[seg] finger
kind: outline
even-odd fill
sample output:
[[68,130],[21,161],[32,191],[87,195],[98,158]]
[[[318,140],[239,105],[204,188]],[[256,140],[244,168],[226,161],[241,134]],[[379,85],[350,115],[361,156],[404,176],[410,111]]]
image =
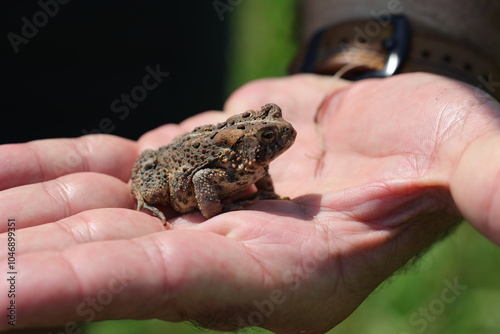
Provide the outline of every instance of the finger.
[[[80,244],[100,241],[111,240],[128,239],[148,234],[165,230],[165,228],[158,218],[143,213],[138,211],[128,209],[106,208],[85,211],[75,215],[56,222],[19,230],[15,232],[16,239],[22,241],[17,243],[16,248],[16,254],[20,255],[32,252],[37,252],[51,250],[62,250],[66,248]],[[7,232],[0,234],[0,244],[6,245],[8,237]],[[8,254],[0,253],[0,259],[5,257]]]
[[[23,228],[55,221],[89,209],[108,207],[125,207],[132,208],[134,202],[130,192],[129,185],[111,176],[98,173],[75,173],[49,181],[11,188],[0,192],[0,216],[5,221],[9,219],[15,219],[17,228]],[[6,224],[1,224],[0,232],[4,232],[7,228]]]
[[[27,254],[17,257],[20,264],[17,289],[24,292],[16,297],[17,312],[23,316],[18,318],[18,326],[62,325],[70,321],[93,321],[105,319],[131,318],[135,319],[156,317],[172,321],[185,320],[220,310],[221,306],[230,303],[239,303],[241,298],[254,298],[254,288],[261,285],[260,274],[244,247],[232,240],[216,234],[198,231],[171,231],[153,234],[136,239],[89,243],[69,248],[61,252],[40,252]],[[3,298],[0,305],[4,311],[7,305]],[[0,284],[4,292],[6,281],[2,280]],[[0,328],[7,325],[2,321]]]
[[77,172],[90,171],[108,174],[125,181],[129,178],[132,165],[138,154],[137,144],[132,141],[110,135],[91,135],[73,139],[54,139],[42,140],[21,144],[1,145],[0,150],[0,190],[27,184],[50,180],[63,175]]

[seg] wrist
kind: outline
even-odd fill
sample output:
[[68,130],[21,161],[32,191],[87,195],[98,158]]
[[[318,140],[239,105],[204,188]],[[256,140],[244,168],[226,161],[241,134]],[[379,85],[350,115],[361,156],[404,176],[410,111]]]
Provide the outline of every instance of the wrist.
[[454,39],[459,39],[466,43],[475,46],[481,53],[492,53],[495,58],[500,58],[500,46],[496,38],[492,38],[494,32],[500,30],[500,22],[498,18],[500,7],[497,1],[482,1],[481,5],[467,0],[455,0],[451,6],[448,0],[421,0],[417,1],[393,0],[301,0],[300,4],[302,15],[302,42],[308,41],[316,31],[326,26],[352,20],[363,19],[383,20],[383,15],[406,15],[415,26],[442,34]]
[[[487,2],[479,9],[463,10],[471,5],[464,0],[459,0],[452,6],[444,0],[411,2],[399,0],[324,0],[324,1],[302,1],[303,25],[303,47],[291,68],[292,72],[312,72],[326,74],[333,74],[346,65],[351,65],[351,69],[345,77],[356,80],[366,77],[382,77],[405,72],[427,72],[441,75],[459,80],[480,88],[500,100],[500,91],[496,82],[500,77],[500,66],[497,61],[500,57],[500,45],[491,35],[500,30],[500,21],[494,21],[500,7],[493,1]],[[404,14],[404,20],[397,19],[399,14]],[[398,21],[409,24],[398,25]]]

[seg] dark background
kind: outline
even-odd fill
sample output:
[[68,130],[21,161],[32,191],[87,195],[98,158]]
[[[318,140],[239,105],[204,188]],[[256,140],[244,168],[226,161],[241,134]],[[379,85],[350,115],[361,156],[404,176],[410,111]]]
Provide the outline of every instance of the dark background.
[[[23,17],[33,24],[34,15],[43,20],[37,12],[44,11],[37,1],[2,0],[0,4],[0,31],[2,35],[0,54],[0,108],[1,112],[0,143],[11,143],[51,137],[76,137],[99,128],[102,119],[109,118],[113,134],[135,139],[148,130],[169,122],[178,122],[193,114],[210,109],[221,109],[224,99],[225,58],[227,41],[227,20],[221,20],[211,1],[89,1],[73,0],[59,6],[58,12],[50,18],[26,44],[19,44],[17,55],[8,38],[9,31],[22,37]],[[124,114],[112,112],[111,103],[123,94],[129,94],[134,87],[142,84],[147,65],[154,69],[158,63],[161,71],[171,73],[156,89],[149,91],[147,97],[123,119],[118,118]],[[41,0],[54,10],[56,0]]]

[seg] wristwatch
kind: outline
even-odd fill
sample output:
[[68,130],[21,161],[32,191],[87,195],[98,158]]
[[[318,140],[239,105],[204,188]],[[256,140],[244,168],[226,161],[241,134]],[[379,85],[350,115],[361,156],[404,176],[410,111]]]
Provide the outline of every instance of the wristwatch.
[[463,81],[491,95],[500,101],[500,67],[497,60],[491,56],[483,54],[462,42],[440,34],[417,27],[412,26],[405,15],[393,15],[384,21],[376,20],[360,20],[347,22],[323,28],[317,32],[306,46],[299,51],[290,68],[290,73],[314,73],[332,75],[348,64],[350,69],[342,76],[346,79],[357,80],[368,78],[381,78],[391,76],[398,73],[415,72],[428,72],[438,74]]

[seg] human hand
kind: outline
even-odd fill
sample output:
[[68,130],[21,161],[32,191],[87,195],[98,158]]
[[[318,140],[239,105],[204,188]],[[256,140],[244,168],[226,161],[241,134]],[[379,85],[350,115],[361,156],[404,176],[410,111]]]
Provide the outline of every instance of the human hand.
[[[193,319],[211,328],[226,329],[249,325],[261,326],[279,333],[323,333],[343,320],[386,278],[442,235],[463,215],[476,227],[496,243],[500,243],[497,196],[500,161],[492,155],[499,140],[497,118],[499,107],[464,84],[428,74],[406,74],[382,80],[366,80],[352,84],[314,75],[305,75],[253,82],[236,92],[226,104],[226,113],[213,112],[201,113],[178,126],[168,125],[147,133],[137,143],[110,136],[90,136],[72,140],[49,140],[0,148],[0,208],[3,223],[9,218],[16,218],[17,256],[18,269],[16,302],[19,326],[66,325],[72,320],[87,321],[126,318],[158,318],[170,321]],[[159,219],[130,209],[134,206],[127,183],[132,165],[140,150],[165,144],[177,134],[190,130],[196,125],[221,121],[231,115],[270,102],[277,103],[298,133],[295,145],[270,165],[278,194],[291,197],[291,201],[256,201],[244,210],[225,213],[206,221],[198,212],[170,218],[171,230],[165,231]],[[314,122],[315,112],[325,94],[334,91],[319,119],[323,140],[319,139]],[[2,267],[7,268],[6,255],[2,252]],[[0,291],[7,291],[6,282],[1,281]],[[1,300],[0,307],[5,310],[9,302]],[[0,237],[0,244],[5,244],[6,236],[4,232]]]

